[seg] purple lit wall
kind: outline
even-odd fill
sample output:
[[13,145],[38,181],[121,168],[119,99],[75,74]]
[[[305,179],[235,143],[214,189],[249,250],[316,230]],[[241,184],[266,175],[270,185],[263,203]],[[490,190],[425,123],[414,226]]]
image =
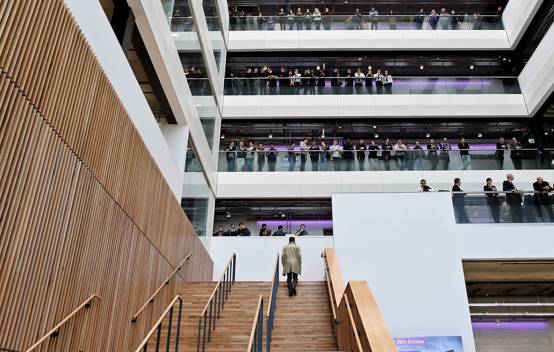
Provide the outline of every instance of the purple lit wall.
[[287,226],[298,227],[302,224],[304,224],[308,230],[308,232],[310,228],[332,228],[333,224],[332,220],[294,220],[290,221],[284,220],[258,220],[256,223],[257,226],[261,227],[262,224],[267,224],[271,228],[277,228],[277,226],[281,225],[285,227]]

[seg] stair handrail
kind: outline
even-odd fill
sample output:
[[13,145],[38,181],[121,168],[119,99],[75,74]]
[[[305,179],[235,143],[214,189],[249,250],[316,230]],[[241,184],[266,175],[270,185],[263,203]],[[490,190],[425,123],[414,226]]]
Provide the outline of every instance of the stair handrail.
[[263,311],[263,295],[260,295],[258,301],[257,307],[252,326],[249,340],[247,350],[246,352],[263,352],[263,320],[264,316]]
[[266,344],[266,351],[270,352],[270,347],[272,338],[272,334],[273,324],[275,313],[277,296],[279,284],[279,269],[280,265],[279,261],[280,257],[278,252],[276,258],[273,274],[272,287],[268,303],[267,318]]
[[[202,312],[199,317],[198,322],[197,347],[197,352],[201,351],[205,352],[206,338],[206,326],[208,323],[208,342],[211,342],[211,331],[215,329],[216,320],[220,318],[220,313],[223,308],[231,287],[235,283],[236,271],[236,255],[234,252],[224,269]],[[207,314],[209,309],[209,316]]]
[[182,307],[183,303],[182,299],[180,295],[176,295],[169,304],[159,318],[148,333],[135,350],[135,352],[147,351],[148,347],[148,343],[151,337],[157,332],[156,342],[156,346],[155,351],[157,352],[159,349],[161,337],[162,327],[163,322],[166,316],[169,314],[169,318],[167,331],[166,344],[166,352],[170,352],[171,333],[172,329],[173,317],[173,310],[176,303],[179,302],[178,314],[177,321],[177,329],[175,339],[175,346],[174,351],[178,352],[179,348],[179,343],[180,331],[182,316]]
[[59,333],[59,329],[66,323],[81,310],[90,308],[94,299],[101,301],[102,297],[96,294],[92,294],[68,315],[36,342],[32,346],[25,350],[25,352],[29,352],[35,349],[39,346],[50,337],[57,337]]
[[371,291],[366,281],[350,281],[345,286],[340,270],[334,248],[326,248],[322,254],[324,261],[325,276],[334,323],[333,331],[336,338],[339,350],[392,352],[396,352],[397,348]]
[[345,292],[343,299],[345,299],[344,300],[347,312],[349,323],[352,328],[351,334],[354,336],[357,349],[353,349],[351,350],[356,351],[363,352],[362,344],[361,343],[358,330],[356,326],[356,323],[353,316],[351,306],[347,296]]
[[327,248],[321,253],[324,260],[324,265],[325,277],[332,313],[332,319],[334,324],[338,324],[337,317],[337,311],[341,300],[344,294],[345,286],[344,282],[334,251],[334,250]]
[[180,271],[185,262],[189,260],[193,255],[191,251],[179,264],[168,276],[156,290],[140,308],[132,317],[131,322],[134,323],[136,322],[138,317],[142,312],[149,304],[153,303],[156,296],[162,289],[165,285],[169,284],[169,280],[179,271]]

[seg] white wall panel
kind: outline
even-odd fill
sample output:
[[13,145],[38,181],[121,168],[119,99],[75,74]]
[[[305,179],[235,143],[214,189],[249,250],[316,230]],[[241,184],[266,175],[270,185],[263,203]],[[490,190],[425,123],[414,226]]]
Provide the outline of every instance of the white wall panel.
[[463,259],[503,259],[508,258],[531,259],[537,259],[554,258],[554,224],[463,224],[459,225],[458,232],[461,245],[462,255]]
[[333,196],[333,215],[335,248],[345,280],[367,280],[393,336],[401,337],[418,336],[462,336],[465,352],[475,351],[460,251],[455,234],[456,228],[450,193],[435,193],[397,194],[339,194]]
[[290,50],[298,49],[305,50],[385,50],[389,49],[406,50],[424,50],[445,49],[472,50],[511,49],[505,30],[460,30],[456,31],[410,30],[399,30],[395,31],[387,30],[370,31],[338,30],[285,31],[276,30],[272,31],[229,31],[229,51]]
[[513,173],[515,177],[515,183],[520,190],[532,190],[532,184],[538,176],[543,176],[547,181],[554,182],[554,170],[450,170],[446,171],[370,171],[310,172],[218,172],[217,198],[315,198],[320,197],[329,198],[333,193],[356,192],[418,192],[419,182],[423,177],[436,190],[451,190],[454,177],[460,177],[462,181],[462,188],[466,191],[481,191],[487,177],[492,177],[496,185],[500,189],[507,173]]
[[239,96],[225,95],[223,118],[297,118],[314,117],[321,118],[385,116],[396,117],[431,117],[454,116],[482,117],[486,116],[493,117],[528,117],[526,105],[522,94],[395,94],[393,95],[294,95],[272,96],[267,95],[251,96]]
[[[276,256],[288,242],[288,237],[263,237],[256,236],[252,237],[213,237],[211,241],[211,256],[214,261],[214,280],[218,279],[232,254],[237,253],[237,263],[236,280],[243,281],[271,281]],[[324,278],[323,264],[321,256],[323,249],[333,247],[333,236],[322,237],[308,236],[297,238],[297,244],[301,247],[302,255],[302,274],[299,278],[300,281],[320,281]],[[281,274],[280,280],[286,280]]]

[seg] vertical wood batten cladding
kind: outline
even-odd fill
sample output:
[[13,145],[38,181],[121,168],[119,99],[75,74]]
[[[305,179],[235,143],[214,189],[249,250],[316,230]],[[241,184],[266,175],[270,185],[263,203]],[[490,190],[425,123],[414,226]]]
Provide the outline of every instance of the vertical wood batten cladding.
[[[60,330],[60,336],[44,343],[40,351],[128,351],[137,344],[173,296],[175,286],[184,280],[211,280],[213,264],[145,146],[107,78],[62,0],[35,1],[0,0],[0,348],[21,350],[29,346],[94,292],[104,298],[94,302],[92,308],[81,312]],[[131,317],[189,251],[195,254],[135,324],[130,324]]]

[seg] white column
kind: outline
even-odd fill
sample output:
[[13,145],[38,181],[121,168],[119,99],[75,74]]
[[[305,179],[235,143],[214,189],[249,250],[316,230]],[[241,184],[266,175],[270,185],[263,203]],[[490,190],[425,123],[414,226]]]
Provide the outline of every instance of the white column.
[[172,155],[138,82],[102,8],[99,1],[65,0],[65,4],[71,12],[106,74],[109,79],[142,139],[165,179],[174,193],[179,200],[182,190],[182,177],[183,169],[179,168]]
[[215,189],[215,164],[206,138],[204,134],[198,112],[184,73],[177,49],[165,17],[164,10],[159,1],[143,0],[127,0],[136,17],[136,23],[152,61],[161,84],[178,124],[186,124],[194,141],[198,157],[208,177],[208,182]]
[[187,148],[187,144],[189,135],[189,130],[186,125],[174,124],[169,124],[165,122],[161,122],[159,126],[170,149],[177,165],[180,170],[184,172]]
[[518,78],[519,84],[527,106],[530,116],[533,116],[548,98],[554,90],[554,26],[551,26],[522,71]]
[[521,38],[544,0],[510,0],[507,5],[503,13],[502,18],[507,37],[511,47],[515,48]]

